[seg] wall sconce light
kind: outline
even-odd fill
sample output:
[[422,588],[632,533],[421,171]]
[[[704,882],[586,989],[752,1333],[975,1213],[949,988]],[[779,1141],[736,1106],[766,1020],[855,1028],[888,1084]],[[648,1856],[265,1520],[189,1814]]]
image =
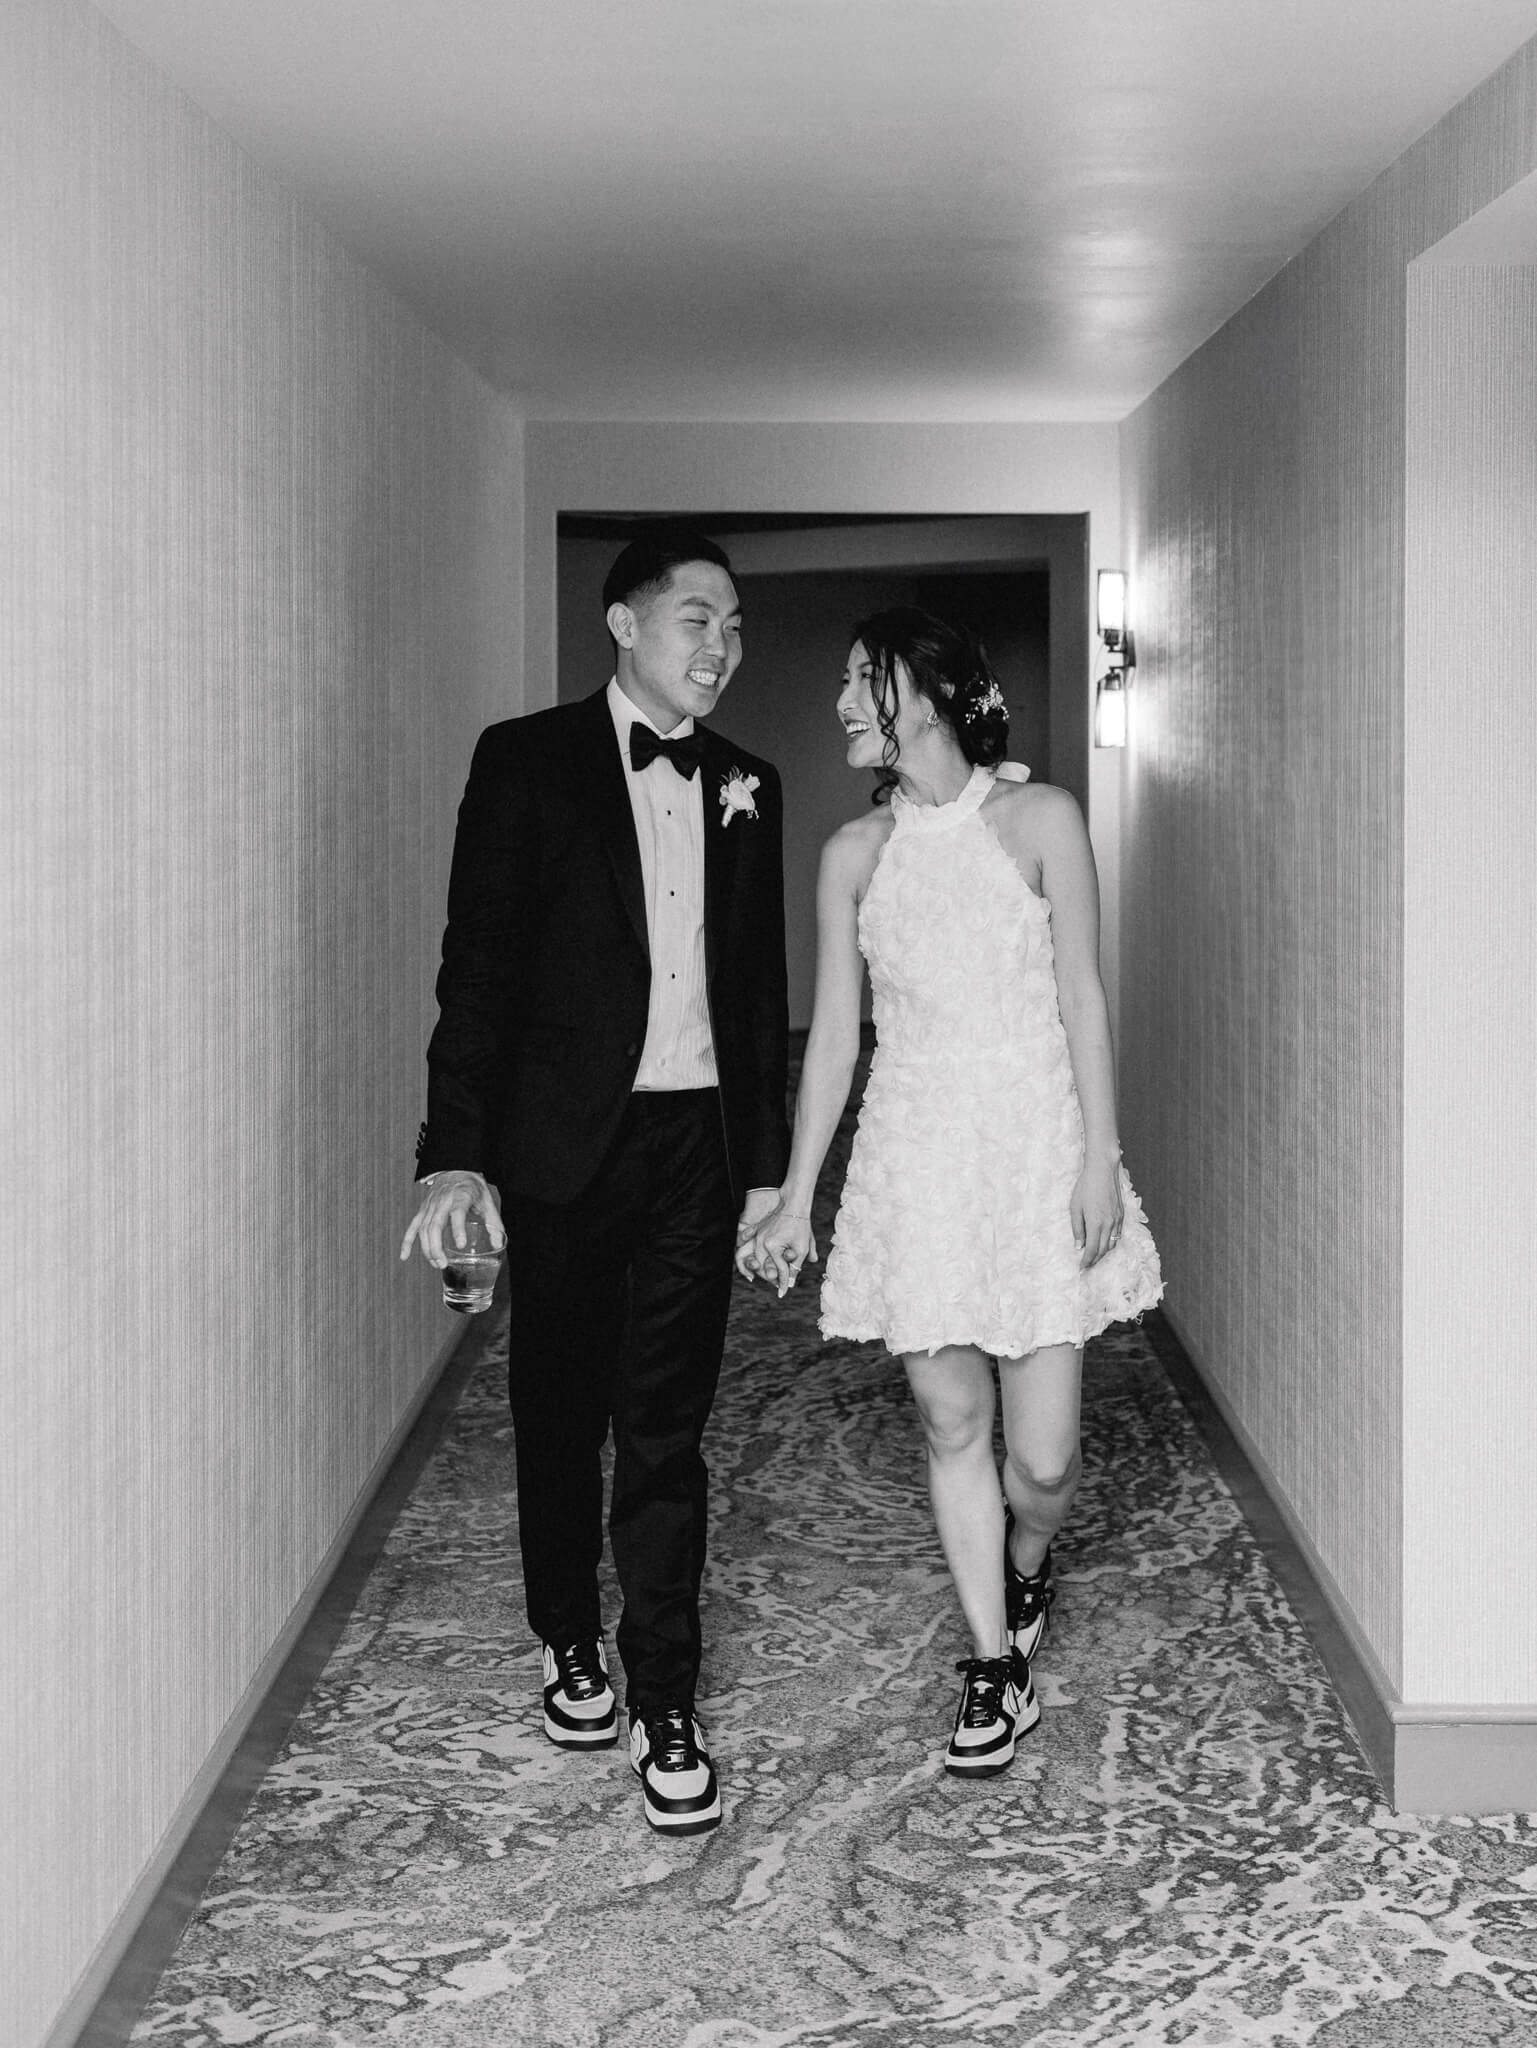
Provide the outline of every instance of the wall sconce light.
[[1097,577],[1096,604],[1096,628],[1108,665],[1096,684],[1094,739],[1097,746],[1125,746],[1127,729],[1127,686],[1135,665],[1134,639],[1126,620],[1126,575],[1118,570],[1100,570]]

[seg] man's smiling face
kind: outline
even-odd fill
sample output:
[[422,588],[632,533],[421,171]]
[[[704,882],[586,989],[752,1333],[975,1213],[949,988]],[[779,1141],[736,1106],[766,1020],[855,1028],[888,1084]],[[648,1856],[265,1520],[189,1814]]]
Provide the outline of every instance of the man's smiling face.
[[699,561],[677,565],[664,588],[641,597],[633,604],[618,603],[609,608],[608,625],[618,646],[618,679],[621,689],[665,735],[684,719],[709,717],[741,659],[740,603],[730,575],[714,563]]

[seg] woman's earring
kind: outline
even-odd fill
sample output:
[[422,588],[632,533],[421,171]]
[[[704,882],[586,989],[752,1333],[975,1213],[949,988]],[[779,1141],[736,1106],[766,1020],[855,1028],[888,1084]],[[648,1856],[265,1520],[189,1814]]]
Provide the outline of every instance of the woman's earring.
[[936,728],[940,722],[936,711],[932,707],[926,715],[925,723],[928,728]]

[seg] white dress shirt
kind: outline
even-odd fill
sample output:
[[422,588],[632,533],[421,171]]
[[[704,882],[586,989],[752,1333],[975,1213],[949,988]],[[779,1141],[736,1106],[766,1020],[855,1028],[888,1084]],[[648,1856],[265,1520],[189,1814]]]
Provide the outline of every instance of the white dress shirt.
[[[645,1038],[634,1089],[660,1091],[713,1087],[719,1083],[708,1010],[704,934],[704,829],[702,770],[686,780],[666,758],[658,757],[637,773],[629,763],[629,729],[637,721],[659,732],[654,722],[623,693],[615,678],[608,687],[607,698],[624,767],[640,853],[651,961],[650,998]],[[662,737],[681,738],[693,732],[694,720],[687,718]]]

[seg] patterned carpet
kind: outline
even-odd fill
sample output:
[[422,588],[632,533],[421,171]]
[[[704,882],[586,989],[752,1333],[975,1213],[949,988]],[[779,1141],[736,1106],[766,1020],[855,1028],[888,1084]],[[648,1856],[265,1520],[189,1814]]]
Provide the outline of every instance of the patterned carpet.
[[1317,1663],[1140,1330],[1120,1330],[1091,1349],[1086,1407],[1086,1482],[1058,1555],[1059,1603],[1037,1674],[1045,1715],[1005,1778],[966,1783],[940,1770],[965,1635],[930,1524],[916,1427],[901,1374],[873,1347],[819,1342],[811,1288],[788,1303],[740,1287],[710,1446],[715,1521],[706,1590],[705,1715],[727,1798],[725,1826],[703,1839],[663,1843],[647,1831],[624,1748],[583,1758],[556,1752],[540,1732],[537,1653],[524,1637],[510,1484],[512,1445],[497,1366],[479,1366],[328,1669],[253,1805],[133,2040],[159,2043],[700,2048],[934,2048],[944,2044],[1312,2044],[1312,2048],[1431,2048],[1537,2040],[1537,1826],[1531,1818],[1420,1821],[1386,1811]]

